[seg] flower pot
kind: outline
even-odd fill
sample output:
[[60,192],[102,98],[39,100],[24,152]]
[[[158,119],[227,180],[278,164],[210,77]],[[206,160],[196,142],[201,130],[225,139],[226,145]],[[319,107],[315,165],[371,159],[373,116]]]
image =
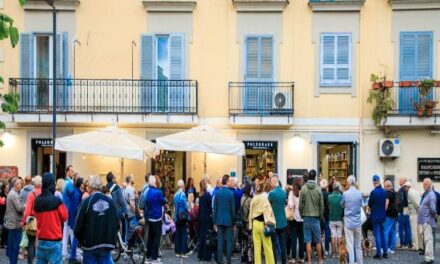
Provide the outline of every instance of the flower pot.
[[423,117],[424,113],[424,109],[422,108],[418,108],[417,111],[418,117]]
[[383,83],[383,87],[386,88],[390,88],[394,86],[394,82],[392,81],[384,81]]
[[428,117],[432,117],[433,113],[433,109],[431,108],[426,108],[426,116]]
[[378,90],[380,87],[381,86],[380,83],[376,82],[375,81],[372,85],[372,89],[374,90]]
[[434,83],[434,87],[440,87],[440,81],[435,81]]
[[399,81],[399,86],[402,87],[410,87],[414,86],[413,81],[401,81],[400,83]]

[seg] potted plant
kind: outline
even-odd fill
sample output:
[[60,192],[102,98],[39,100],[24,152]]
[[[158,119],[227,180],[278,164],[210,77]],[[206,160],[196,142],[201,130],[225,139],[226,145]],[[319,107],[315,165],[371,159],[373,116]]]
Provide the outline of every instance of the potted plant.
[[433,110],[437,104],[439,102],[430,99],[425,102],[426,115],[429,117],[431,117],[433,114]]
[[424,115],[424,109],[425,109],[423,104],[421,103],[415,103],[414,106],[416,108],[418,117],[423,117]]
[[[415,107],[417,110],[419,118],[420,117],[424,116],[429,117],[431,117],[434,109],[438,102],[431,99],[432,88],[438,83],[434,80],[430,79],[424,79],[426,80],[417,81],[416,84],[419,89],[419,101],[416,105],[415,103]],[[419,113],[422,111],[422,114]]]
[[380,77],[375,74],[371,74],[372,90],[371,88],[367,102],[374,105],[372,116],[373,121],[376,126],[379,126],[383,120],[386,120],[388,113],[394,109],[395,104],[393,99],[391,90],[386,88],[393,87],[393,81],[387,81],[385,76]]
[[413,81],[400,81],[399,83],[399,87],[410,87],[414,86]]

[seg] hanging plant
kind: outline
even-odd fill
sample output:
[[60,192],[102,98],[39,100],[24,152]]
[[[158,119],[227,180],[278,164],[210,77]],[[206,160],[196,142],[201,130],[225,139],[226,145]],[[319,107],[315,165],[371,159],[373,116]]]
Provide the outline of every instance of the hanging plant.
[[370,90],[369,96],[367,100],[368,103],[373,104],[374,108],[372,114],[372,118],[375,125],[378,126],[382,123],[382,121],[386,122],[386,119],[389,112],[393,110],[395,105],[394,101],[392,97],[391,89],[387,89],[394,85],[394,82],[386,80],[386,76],[379,76],[375,74],[371,74],[370,80],[372,83],[372,88],[374,88]]

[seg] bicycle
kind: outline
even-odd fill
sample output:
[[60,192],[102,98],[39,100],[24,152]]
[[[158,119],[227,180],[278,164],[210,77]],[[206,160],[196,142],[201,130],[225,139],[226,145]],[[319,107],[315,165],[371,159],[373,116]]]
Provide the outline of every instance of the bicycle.
[[120,231],[118,231],[117,240],[115,247],[115,249],[111,251],[113,262],[117,262],[124,253],[124,259],[126,259],[128,263],[138,264],[145,263],[146,255],[146,244],[143,237],[144,229],[143,227],[139,225],[135,229],[133,234],[129,240],[127,245],[124,241]]

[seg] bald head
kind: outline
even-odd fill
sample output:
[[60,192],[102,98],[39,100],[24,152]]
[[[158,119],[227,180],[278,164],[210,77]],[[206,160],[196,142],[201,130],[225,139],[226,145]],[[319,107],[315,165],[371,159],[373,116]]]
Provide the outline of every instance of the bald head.
[[406,183],[407,179],[406,177],[400,177],[399,180],[399,186],[402,186]]

